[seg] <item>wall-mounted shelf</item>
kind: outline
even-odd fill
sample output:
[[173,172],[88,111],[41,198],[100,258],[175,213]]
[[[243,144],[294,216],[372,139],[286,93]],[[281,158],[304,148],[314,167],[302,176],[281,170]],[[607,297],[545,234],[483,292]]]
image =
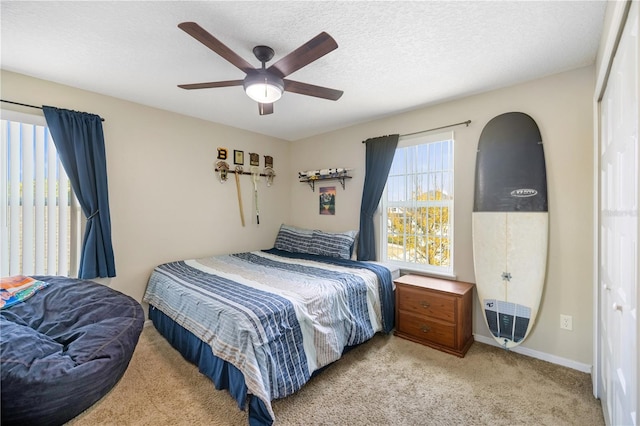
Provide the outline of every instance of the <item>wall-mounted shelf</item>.
[[305,182],[309,184],[313,191],[315,191],[315,183],[319,181],[334,180],[338,180],[341,184],[344,191],[345,187],[345,179],[351,179],[353,176],[343,175],[341,176],[317,176],[300,178],[299,182]]

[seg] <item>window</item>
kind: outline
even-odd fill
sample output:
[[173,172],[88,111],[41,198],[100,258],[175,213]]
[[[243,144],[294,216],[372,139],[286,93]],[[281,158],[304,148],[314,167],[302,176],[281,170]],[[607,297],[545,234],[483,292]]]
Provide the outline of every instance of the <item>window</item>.
[[384,261],[398,264],[401,268],[444,275],[453,275],[453,194],[454,184],[453,149],[454,143],[452,131],[437,134],[408,137],[401,137],[398,144],[382,199],[381,256]]
[[77,274],[80,245],[81,209],[58,157],[53,141],[43,117],[3,111],[0,127],[0,223],[0,276],[21,275],[73,275]]

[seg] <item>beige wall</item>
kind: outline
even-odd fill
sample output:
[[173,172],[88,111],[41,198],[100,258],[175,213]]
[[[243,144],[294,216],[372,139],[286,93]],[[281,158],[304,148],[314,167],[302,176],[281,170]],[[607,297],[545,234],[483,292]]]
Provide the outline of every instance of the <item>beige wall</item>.
[[[483,126],[492,118],[504,112],[521,111],[531,115],[538,123],[543,138],[547,166],[550,218],[550,237],[547,279],[536,326],[522,347],[590,365],[592,361],[592,204],[593,200],[592,103],[595,68],[591,66],[527,83],[401,114],[300,141],[291,145],[292,164],[290,172],[293,177],[296,171],[332,167],[354,167],[353,179],[347,181],[344,192],[337,182],[336,216],[320,216],[318,212],[317,191],[313,193],[307,184],[291,182],[292,206],[292,225],[337,230],[357,229],[364,172],[365,147],[361,142],[366,138],[395,133],[405,134],[468,120],[473,121],[469,127],[455,127],[455,272],[459,280],[474,282],[471,226],[476,148]],[[474,333],[490,337],[477,300],[474,309]],[[574,330],[570,332],[559,328],[559,314],[572,315]]]
[[[46,104],[96,113],[104,117],[114,246],[118,276],[106,283],[141,300],[149,274],[156,264],[171,260],[271,247],[280,223],[337,231],[357,228],[364,172],[364,145],[360,142],[368,138],[393,133],[404,134],[471,119],[471,126],[455,128],[455,272],[460,280],[474,282],[474,274],[471,244],[471,218],[476,147],[482,127],[496,115],[510,111],[526,112],[538,122],[545,145],[550,209],[550,241],[547,279],[537,325],[523,347],[586,364],[592,362],[592,138],[592,101],[595,71],[593,66],[512,87],[420,109],[292,143],[8,72],[2,71],[2,98],[38,105]],[[273,156],[277,175],[275,184],[267,189],[262,181],[260,196],[261,226],[252,223],[250,181],[245,175],[242,184],[247,227],[240,227],[234,181],[220,184],[212,171],[218,145]],[[318,215],[318,192],[297,180],[297,171],[328,167],[353,167],[353,177],[343,190],[337,181],[337,204],[335,217]],[[489,336],[476,301],[474,324],[474,333]],[[560,313],[573,316],[574,332],[559,329]]]
[[[278,226],[289,218],[289,211],[278,207],[290,204],[288,176],[282,168],[289,163],[289,142],[100,95],[9,72],[1,71],[1,98],[36,105],[49,105],[94,113],[102,116],[106,148],[112,228],[117,277],[101,281],[141,301],[152,268],[162,262],[222,253],[272,248]],[[250,176],[242,176],[241,183],[247,225],[243,228],[240,223],[235,182],[233,176],[224,184],[219,183],[214,171],[218,147],[243,150],[248,168],[248,151],[273,156],[276,173],[275,184],[267,188],[263,179],[260,183],[260,226],[256,225],[251,213],[253,194]],[[40,110],[13,107],[23,112],[42,115]],[[2,107],[9,109],[10,105],[3,103]]]

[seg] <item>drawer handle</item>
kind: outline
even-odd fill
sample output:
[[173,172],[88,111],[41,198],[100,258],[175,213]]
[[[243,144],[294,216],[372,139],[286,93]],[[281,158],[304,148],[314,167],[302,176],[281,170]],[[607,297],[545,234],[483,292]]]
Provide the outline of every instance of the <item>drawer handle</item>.
[[431,327],[424,325],[423,324],[420,328],[423,333],[427,333],[431,331]]
[[421,301],[420,304],[423,308],[428,308],[430,307],[430,303],[424,302],[426,301]]

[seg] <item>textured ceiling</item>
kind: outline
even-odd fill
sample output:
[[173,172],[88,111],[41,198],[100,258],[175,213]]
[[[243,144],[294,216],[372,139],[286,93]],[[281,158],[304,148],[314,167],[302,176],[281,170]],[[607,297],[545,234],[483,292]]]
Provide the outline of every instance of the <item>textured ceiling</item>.
[[[82,1],[63,2],[1,1],[1,65],[4,69],[288,140],[298,139],[401,112],[542,77],[594,63],[602,30],[606,1],[424,1],[252,2]],[[257,68],[260,64],[251,53],[254,46],[262,43],[275,49],[274,62],[325,30],[337,41],[339,48],[289,76],[292,80],[343,90],[345,94],[336,102],[286,92],[274,105],[273,115],[259,116],[257,105],[238,87],[185,91],[176,84],[242,79],[245,74],[176,27],[182,21],[195,21]]]

